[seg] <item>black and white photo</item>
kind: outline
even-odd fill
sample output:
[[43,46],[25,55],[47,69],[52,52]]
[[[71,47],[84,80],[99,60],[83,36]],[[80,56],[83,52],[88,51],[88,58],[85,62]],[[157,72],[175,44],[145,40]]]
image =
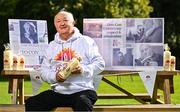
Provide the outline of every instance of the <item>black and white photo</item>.
[[33,44],[38,43],[37,30],[37,23],[34,21],[20,21],[20,35],[21,39],[20,37],[20,42],[23,43]]

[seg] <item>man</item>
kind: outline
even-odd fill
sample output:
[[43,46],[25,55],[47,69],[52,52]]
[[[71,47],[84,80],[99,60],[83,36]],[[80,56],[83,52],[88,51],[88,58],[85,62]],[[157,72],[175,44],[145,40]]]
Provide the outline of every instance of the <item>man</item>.
[[139,48],[141,55],[142,56],[138,59],[135,59],[135,64],[138,66],[162,66],[163,62],[163,56],[159,54],[154,52],[152,46],[148,45],[144,45],[144,44],[139,47]]
[[[97,99],[97,95],[94,89],[93,82],[93,76],[98,74],[104,70],[105,63],[98,51],[98,48],[94,41],[90,37],[82,35],[76,27],[74,27],[74,19],[72,14],[66,11],[61,11],[54,17],[54,22],[57,32],[53,41],[49,45],[48,49],[46,50],[46,54],[42,66],[41,71],[41,75],[42,79],[52,85],[52,90],[48,90],[43,92],[38,95],[32,97],[25,101],[26,111],[49,111],[57,107],[61,106],[65,106],[72,107],[74,111],[92,111],[93,105]],[[73,68],[69,77],[66,79],[62,78],[61,70],[59,70],[59,66],[54,65],[53,62],[62,62],[69,61],[77,55],[81,57],[81,60],[79,65]]]

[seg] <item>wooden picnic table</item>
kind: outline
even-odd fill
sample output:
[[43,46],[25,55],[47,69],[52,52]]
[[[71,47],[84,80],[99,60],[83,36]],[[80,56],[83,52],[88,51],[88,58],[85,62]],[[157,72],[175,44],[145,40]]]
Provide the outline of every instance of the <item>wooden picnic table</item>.
[[[155,86],[153,92],[153,94],[151,100],[150,104],[151,103],[161,103],[170,104],[171,102],[171,94],[174,93],[174,88],[173,79],[174,75],[177,75],[180,71],[176,70],[177,71],[157,71],[156,79],[155,82]],[[116,84],[112,81],[107,78],[110,76],[115,76],[132,75],[137,75],[139,71],[134,71],[118,70],[107,70],[103,71],[100,75],[104,76],[103,77],[102,80],[113,87],[127,95],[130,98],[132,98],[143,104],[146,104],[145,100],[144,102],[140,97],[138,97],[132,93],[128,91]],[[159,100],[158,99],[158,94],[157,90],[159,89],[163,91],[164,101],[165,102],[163,102]]]
[[[24,78],[28,76],[28,78],[30,73],[29,70],[2,70],[1,75],[2,75],[9,78],[9,86],[8,93],[12,93],[12,103],[15,104],[24,104]],[[178,73],[180,73],[179,71],[157,71],[157,75],[155,83],[154,91],[153,92],[153,96],[151,100],[151,103],[161,103],[156,99],[158,98],[157,91],[159,89],[163,90],[164,96],[164,103],[166,104],[170,104],[171,102],[171,93],[174,93],[173,77]],[[100,75],[104,75],[103,76],[102,80],[107,83],[111,85],[113,87],[126,94],[127,96],[128,97],[133,98],[141,103],[145,104],[147,103],[140,98],[142,97],[136,96],[130,92],[129,92],[118,85],[109,80],[107,77],[111,76],[115,76],[124,75],[131,74],[129,75],[137,74],[138,71],[122,71],[118,70],[114,71],[109,71],[104,70]],[[111,98],[116,97],[112,95]],[[103,96],[101,97],[106,97],[104,96]]]
[[1,73],[1,75],[5,76],[3,77],[7,77],[9,78],[9,82],[8,93],[12,93],[12,104],[24,104],[24,78],[28,76],[29,76],[29,70],[3,70]]

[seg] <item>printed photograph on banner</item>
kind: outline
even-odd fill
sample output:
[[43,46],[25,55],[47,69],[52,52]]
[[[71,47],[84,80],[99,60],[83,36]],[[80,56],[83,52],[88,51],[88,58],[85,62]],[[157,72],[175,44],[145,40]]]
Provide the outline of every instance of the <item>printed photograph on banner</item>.
[[132,19],[127,19],[126,22],[127,27],[126,30],[127,34],[126,35],[126,41],[130,43],[162,43],[164,41],[164,37],[163,33],[164,33],[163,29],[164,19],[160,18],[135,18],[137,19],[130,18]]
[[135,41],[136,30],[135,23],[135,19],[127,19],[126,22],[126,42],[129,43],[134,43]]
[[163,46],[161,45],[144,44],[143,44],[138,44],[137,46],[136,44],[136,49],[135,51],[137,52],[135,56],[136,56],[134,62],[135,62],[135,66],[163,66]]
[[113,50],[113,52],[112,55],[113,53],[112,60],[113,60],[112,65],[115,66],[133,66],[133,48],[128,48],[123,47],[119,48],[115,48],[111,49]]
[[30,44],[34,44],[38,43],[38,37],[37,33],[38,35],[37,30],[37,23],[38,22],[34,21],[21,20],[19,21],[20,27],[20,43],[23,44],[23,43]]
[[40,21],[36,23],[38,24],[37,25],[38,39],[38,43],[41,44],[48,43],[48,36],[47,23],[46,21]]
[[[112,57],[112,65],[115,66],[125,66],[125,61],[126,61],[124,56],[124,52],[122,51],[125,49],[121,48],[113,48],[112,51],[113,56]],[[123,49],[123,50],[122,50],[122,49]]]
[[86,22],[88,23],[84,23],[83,26],[83,34],[88,36],[92,38],[102,38],[102,23],[97,22],[99,23],[95,22]]

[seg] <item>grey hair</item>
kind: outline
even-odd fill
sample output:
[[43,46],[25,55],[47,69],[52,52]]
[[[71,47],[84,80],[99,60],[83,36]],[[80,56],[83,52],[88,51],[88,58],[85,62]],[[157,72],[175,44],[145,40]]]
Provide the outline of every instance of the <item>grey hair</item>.
[[74,21],[74,18],[72,13],[64,10],[65,9],[61,9],[55,16],[54,19],[54,21],[57,15],[62,13],[67,14],[71,21]]

